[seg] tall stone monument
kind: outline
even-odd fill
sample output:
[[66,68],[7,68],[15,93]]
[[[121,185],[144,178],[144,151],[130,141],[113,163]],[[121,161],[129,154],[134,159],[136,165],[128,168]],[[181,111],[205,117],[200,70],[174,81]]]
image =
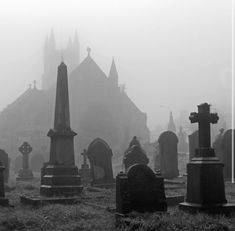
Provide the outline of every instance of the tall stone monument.
[[17,182],[19,180],[29,180],[33,179],[33,175],[32,171],[29,167],[29,155],[32,151],[32,147],[27,143],[29,142],[24,142],[19,148],[19,150],[23,156],[22,167],[19,172],[17,179],[16,177]]
[[78,194],[82,191],[81,180],[78,174],[78,169],[75,165],[74,154],[74,137],[76,134],[70,127],[69,99],[68,88],[67,70],[67,66],[62,62],[58,68],[57,80],[56,99],[55,107],[54,128],[49,130],[48,135],[51,139],[50,154],[49,162],[45,164],[41,171],[42,176],[41,181],[40,194],[44,196],[74,196]]
[[189,118],[192,123],[199,123],[199,148],[196,149],[195,156],[187,166],[187,192],[186,201],[180,204],[179,207],[180,209],[188,211],[193,212],[201,211],[213,214],[219,213],[230,214],[230,212],[235,210],[235,205],[227,204],[227,201],[225,197],[225,190],[223,174],[223,165],[215,155],[214,149],[211,147],[211,143],[210,124],[216,124],[219,118],[216,113],[210,113],[210,104],[205,103],[198,106],[198,113],[195,112],[191,113]]

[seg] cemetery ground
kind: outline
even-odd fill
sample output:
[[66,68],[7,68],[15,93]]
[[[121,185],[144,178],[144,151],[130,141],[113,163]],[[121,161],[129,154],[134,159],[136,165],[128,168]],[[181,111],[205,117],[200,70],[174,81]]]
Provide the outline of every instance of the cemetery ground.
[[[0,212],[0,230],[56,230],[70,230],[74,231],[79,230],[199,230],[235,230],[235,214],[230,218],[222,216],[209,216],[205,214],[199,214],[191,215],[177,209],[177,207],[169,207],[166,213],[151,213],[140,214],[132,212],[129,217],[118,220],[115,219],[115,188],[109,189],[89,187],[85,187],[76,204],[68,205],[53,204],[35,207],[21,204],[19,198],[21,194],[35,195],[39,190],[40,184],[40,179],[38,175],[32,182],[16,182],[11,180],[5,196],[10,199],[10,204],[15,207],[1,207]],[[165,184],[166,192],[166,196],[172,195],[185,194],[186,190],[184,184],[177,185]],[[226,193],[228,201],[235,202],[235,184],[226,183]]]

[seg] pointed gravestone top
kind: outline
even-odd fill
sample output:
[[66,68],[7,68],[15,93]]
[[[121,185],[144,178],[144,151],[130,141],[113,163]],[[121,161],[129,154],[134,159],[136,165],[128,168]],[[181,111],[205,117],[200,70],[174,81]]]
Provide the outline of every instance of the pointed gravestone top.
[[68,87],[67,70],[67,66],[62,61],[58,68],[57,81],[56,97],[55,114],[54,126],[54,130],[59,131],[66,130],[70,130],[70,121],[69,102]]

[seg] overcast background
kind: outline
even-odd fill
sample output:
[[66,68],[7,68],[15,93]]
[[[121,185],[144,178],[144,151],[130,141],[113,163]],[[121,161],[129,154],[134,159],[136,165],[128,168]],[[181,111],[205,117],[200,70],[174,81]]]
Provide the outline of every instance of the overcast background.
[[0,81],[1,85],[0,96],[0,106],[1,110],[27,89],[29,84],[34,80],[38,80],[38,87],[41,87],[41,77],[43,70],[43,48],[46,35],[50,33],[51,28],[53,28],[58,48],[66,47],[69,35],[73,37],[77,29],[81,46],[81,61],[86,57],[86,47],[91,46],[91,55],[99,66],[108,74],[112,59],[114,55],[119,75],[120,84],[125,84],[127,93],[140,109],[148,114],[148,124],[151,130],[159,123],[166,123],[169,118],[169,113],[171,109],[176,117],[182,110],[195,111],[197,104],[206,101],[224,110],[231,111],[231,70],[232,36],[232,0],[226,0],[138,0],[73,0],[61,1],[56,0],[44,1],[27,0],[15,1],[0,1]]

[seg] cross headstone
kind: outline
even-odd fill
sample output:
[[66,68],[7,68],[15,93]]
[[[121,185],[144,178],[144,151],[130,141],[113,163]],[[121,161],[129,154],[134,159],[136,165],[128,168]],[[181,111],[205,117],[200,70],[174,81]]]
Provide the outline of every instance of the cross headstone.
[[91,174],[89,166],[87,163],[87,151],[85,148],[81,154],[83,158],[83,162],[81,166],[81,169],[79,169],[79,174],[81,177],[81,178],[83,185],[90,183],[92,181],[91,176]]
[[191,212],[196,212],[201,211],[206,212],[211,214],[215,214],[219,213],[228,214],[235,211],[235,205],[227,204],[227,201],[225,197],[225,193],[223,173],[223,163],[221,163],[217,157],[215,157],[214,149],[211,148],[210,125],[211,124],[217,123],[219,116],[215,113],[210,113],[210,104],[205,103],[198,106],[198,113],[195,112],[191,113],[189,118],[192,123],[199,123],[199,147],[196,151],[196,155],[187,165],[187,192],[186,201],[180,204],[179,208]]
[[204,157],[215,156],[214,151],[211,147],[211,137],[210,126],[211,122],[213,124],[217,123],[217,122],[219,118],[217,114],[218,113],[210,113],[210,105],[206,103],[205,104],[199,105],[198,108],[198,113],[194,112],[191,113],[189,118],[192,124],[193,123],[198,123],[199,133],[199,149],[196,149],[196,157]]
[[32,171],[29,167],[29,155],[32,151],[32,147],[30,146],[28,142],[24,142],[18,149],[23,156],[22,167],[22,169],[20,169],[18,176],[16,179],[17,180],[29,180],[33,179],[33,175]]
[[140,164],[136,164],[131,166],[128,170],[126,174],[122,172],[116,176],[116,209],[117,213],[124,214],[129,213],[134,210],[140,212],[166,211],[167,207],[165,194],[164,187],[164,181],[162,176],[158,174],[154,174],[154,173],[148,166]]

